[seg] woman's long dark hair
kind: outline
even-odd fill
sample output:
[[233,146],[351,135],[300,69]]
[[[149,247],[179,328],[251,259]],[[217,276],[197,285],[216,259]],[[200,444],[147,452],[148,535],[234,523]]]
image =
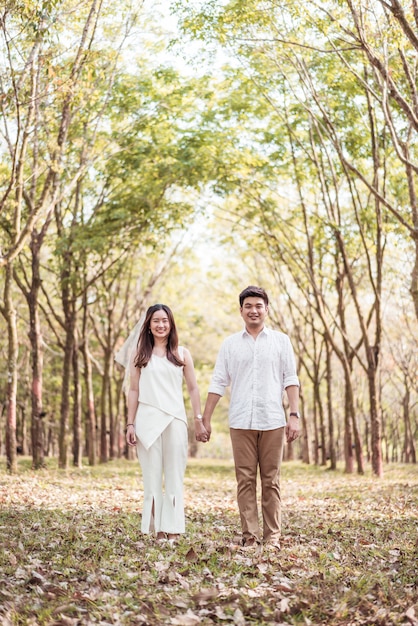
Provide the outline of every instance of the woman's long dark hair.
[[151,358],[154,345],[154,338],[150,329],[150,325],[153,314],[158,311],[163,310],[167,315],[170,325],[170,330],[167,341],[167,359],[175,365],[180,367],[186,364],[179,358],[178,351],[178,336],[173,314],[169,307],[163,304],[154,304],[148,308],[142,328],[139,337],[137,347],[137,353],[134,362],[135,366],[141,368],[146,366]]

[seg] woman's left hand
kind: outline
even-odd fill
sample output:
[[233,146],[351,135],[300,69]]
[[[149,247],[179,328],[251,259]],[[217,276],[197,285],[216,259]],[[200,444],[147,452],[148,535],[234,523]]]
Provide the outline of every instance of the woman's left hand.
[[126,440],[129,446],[136,446],[136,437],[135,430],[132,424],[131,424],[127,426],[126,435]]

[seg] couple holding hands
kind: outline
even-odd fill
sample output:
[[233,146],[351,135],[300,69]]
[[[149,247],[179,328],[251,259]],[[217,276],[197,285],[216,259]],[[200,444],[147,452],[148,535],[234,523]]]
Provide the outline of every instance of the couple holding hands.
[[[183,378],[186,383],[194,416],[196,441],[210,441],[212,415],[226,388],[230,386],[229,424],[237,484],[237,498],[242,530],[242,546],[248,547],[262,543],[280,550],[281,516],[280,472],[284,443],[293,441],[300,435],[299,384],[293,351],[288,335],[265,327],[269,303],[268,295],[262,287],[248,286],[239,295],[240,314],[244,322],[243,330],[227,337],[220,347],[202,416],[199,390],[190,351],[179,345],[175,322],[170,307],[157,303],[147,310],[137,344],[129,363],[128,420],[126,432],[127,443],[136,448],[142,471],[144,494],[141,529],[144,534],[155,533],[157,541],[166,540],[174,543],[185,530],[183,487],[188,452],[187,419],[183,397]],[[258,467],[260,472],[262,490],[261,501],[263,527],[260,533],[256,492]],[[283,404],[284,391],[288,398],[289,416],[287,421]]]

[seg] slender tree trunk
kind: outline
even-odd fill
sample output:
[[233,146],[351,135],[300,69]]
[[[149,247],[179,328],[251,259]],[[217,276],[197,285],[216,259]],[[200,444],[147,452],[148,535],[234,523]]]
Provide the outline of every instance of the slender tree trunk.
[[326,467],[327,461],[326,437],[325,429],[324,412],[323,405],[321,399],[319,402],[319,417],[320,425],[321,447],[321,465]]
[[83,357],[85,394],[86,402],[86,448],[88,456],[88,461],[90,467],[96,465],[97,459],[97,426],[93,380],[92,364],[89,352],[88,315],[88,304],[86,284],[87,284],[86,269],[84,263],[83,272],[83,281],[82,316],[82,326],[81,349]]
[[345,473],[351,474],[354,470],[353,438],[352,437],[352,417],[354,413],[354,409],[353,396],[350,376],[347,370],[345,368],[345,405],[344,428],[344,446],[345,468]]
[[367,462],[370,462],[371,458],[370,441],[370,435],[369,420],[365,419],[365,438],[366,452],[366,456]]
[[403,401],[404,438],[403,451],[404,463],[416,463],[416,451],[412,432],[409,408],[410,404],[410,393],[407,381],[406,382],[406,389]]
[[91,360],[88,354],[88,349],[84,350],[83,347],[84,367],[84,374],[86,394],[87,412],[87,425],[88,447],[88,457],[89,465],[92,466],[96,465],[97,457],[97,425],[94,394],[93,385],[93,380]]
[[70,398],[70,386],[72,366],[73,348],[73,338],[70,329],[67,329],[63,363],[62,374],[61,399],[60,416],[59,445],[59,467],[65,470],[68,466],[68,454],[69,432]]
[[[383,476],[382,448],[381,445],[381,419],[378,394],[376,382],[377,366],[377,358],[373,355],[369,358],[368,379],[370,403],[371,440],[371,453],[372,469],[374,474],[379,477]],[[376,365],[374,367],[369,361],[375,361]],[[374,346],[370,349],[374,351]]]
[[83,339],[82,350],[84,365],[84,375],[86,402],[87,420],[87,441],[88,461],[90,466],[96,465],[97,457],[97,427],[93,382],[92,366],[90,357],[88,351],[88,339],[86,334]]
[[73,358],[73,378],[74,384],[73,421],[73,463],[75,467],[82,468],[83,446],[82,419],[82,391],[79,368],[79,354],[76,335],[74,339]]
[[[21,454],[26,457],[29,453],[28,447],[27,424],[27,420],[26,407],[25,403],[22,403],[21,408]],[[17,443],[19,449],[19,444],[18,427],[17,430]]]
[[108,441],[108,418],[107,414],[108,398],[108,387],[109,383],[108,370],[106,360],[106,354],[105,357],[105,362],[102,381],[102,385],[100,403],[101,411],[100,420],[101,424],[100,441],[100,463],[105,463],[109,460],[108,448],[109,450]]
[[117,451],[119,438],[119,431],[117,421],[115,417],[115,409],[113,401],[113,391],[112,382],[113,378],[112,374],[113,364],[112,353],[110,351],[107,366],[108,364],[108,383],[107,387],[108,393],[108,403],[109,425],[109,453],[110,461],[119,456]]
[[[0,423],[4,422],[3,421],[3,418],[6,406],[4,402],[0,403]],[[3,454],[3,447],[4,443],[3,436],[3,430],[4,429],[0,428],[0,454]]]
[[357,464],[357,472],[360,474],[364,474],[364,463],[362,449],[362,443],[361,438],[357,424],[355,412],[353,410],[352,419],[353,434],[354,442],[354,446]]
[[124,396],[122,387],[123,383],[123,379],[121,378],[116,381],[115,397],[116,415],[117,443],[117,457],[122,458],[125,454],[125,448],[124,425],[127,422],[124,418]]
[[319,449],[318,426],[318,418],[317,416],[318,412],[317,397],[318,391],[318,387],[315,383],[314,387],[313,410],[313,423],[314,433],[313,437],[314,453],[314,461],[315,465],[319,465]]
[[13,474],[17,472],[16,409],[17,405],[17,375],[18,344],[16,320],[16,312],[13,302],[12,287],[13,267],[11,261],[5,268],[4,303],[4,315],[7,325],[8,347],[6,400],[7,406],[6,429],[6,458],[7,470]]
[[329,447],[330,469],[336,470],[337,466],[336,451],[335,447],[334,432],[333,404],[332,397],[332,352],[327,340],[326,342],[326,373],[327,395],[328,430],[329,442]]
[[101,409],[101,462],[105,462],[109,459],[115,459],[115,442],[116,436],[115,429],[114,410],[112,396],[112,375],[113,353],[113,341],[112,309],[110,308],[108,312],[106,339],[104,349],[104,361],[102,386]]
[[64,355],[62,373],[60,419],[59,442],[59,467],[64,469],[68,467],[69,420],[70,412],[70,393],[71,377],[73,361],[74,339],[75,322],[74,315],[74,307],[71,296],[70,284],[70,276],[69,261],[66,267],[62,274],[62,298],[65,320],[65,338]]
[[[323,405],[321,399],[319,380],[319,373],[317,370],[315,374],[314,395],[314,406],[316,407],[315,412],[318,416],[319,420],[316,417],[315,420],[315,443],[317,450],[315,457],[315,464],[326,465],[326,442],[324,420],[324,414]],[[318,420],[320,425],[316,424]]]
[[[381,412],[382,434],[382,455],[383,453],[383,448],[385,452],[385,460],[388,465],[390,458],[390,440],[387,433],[387,429],[385,419],[385,414],[382,410]],[[379,398],[379,402],[380,404],[380,400]]]
[[42,392],[43,394],[43,351],[41,327],[39,315],[39,304],[38,304],[40,284],[41,284],[40,273],[39,245],[37,244],[35,232],[33,234],[31,243],[32,257],[32,281],[30,290],[27,294],[30,327],[29,334],[31,349],[31,360],[32,374],[31,397],[32,410],[31,421],[32,455],[33,468],[38,469],[44,466],[44,459],[45,437],[43,418],[44,417]]

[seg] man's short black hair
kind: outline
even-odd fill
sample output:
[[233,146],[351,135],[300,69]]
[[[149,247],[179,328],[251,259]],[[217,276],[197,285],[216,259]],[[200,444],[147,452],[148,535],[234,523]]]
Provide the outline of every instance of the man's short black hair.
[[268,296],[266,292],[263,288],[256,286],[247,286],[239,295],[239,300],[241,309],[245,298],[250,297],[258,297],[264,300],[266,306],[268,306],[269,302]]

